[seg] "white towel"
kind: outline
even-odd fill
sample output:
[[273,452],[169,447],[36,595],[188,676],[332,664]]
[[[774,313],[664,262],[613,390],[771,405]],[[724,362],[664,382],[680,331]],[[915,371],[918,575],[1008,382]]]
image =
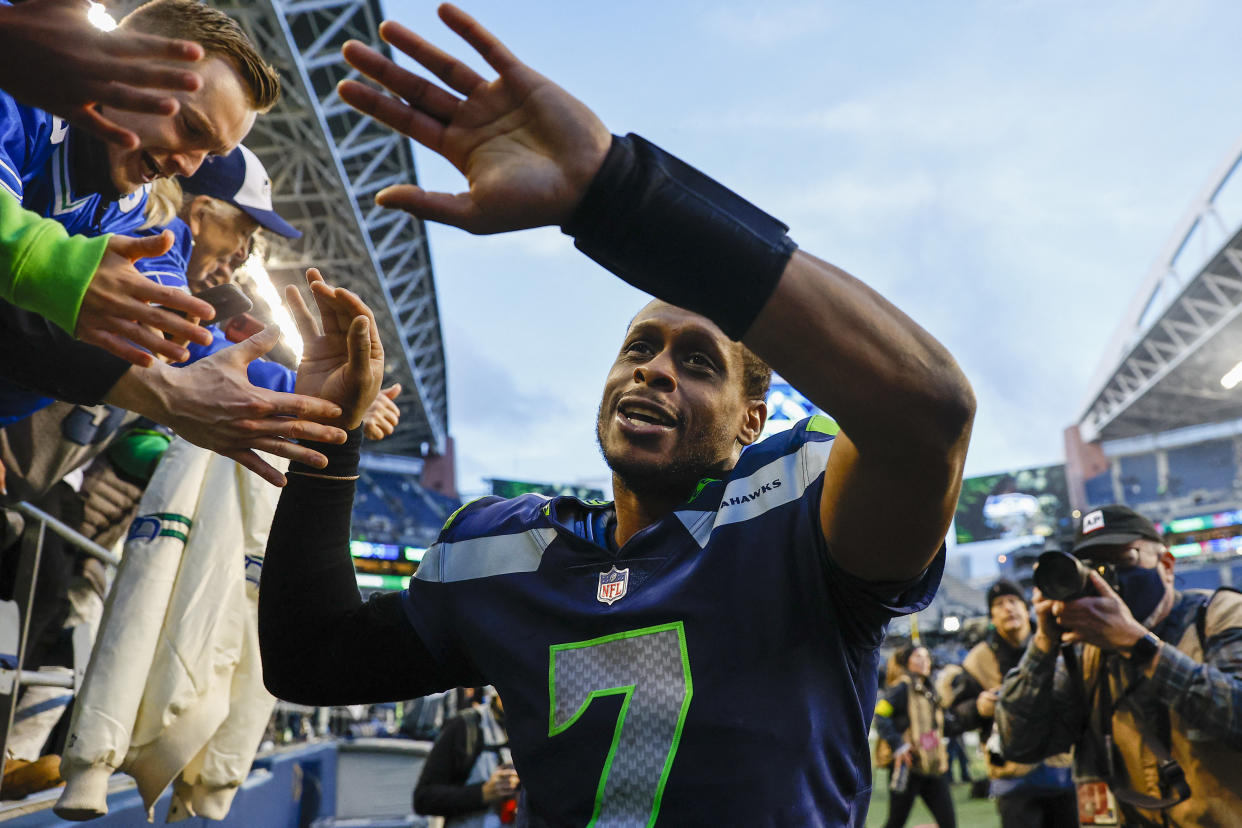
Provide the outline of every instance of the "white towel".
[[[233,794],[245,777],[262,732],[250,739],[254,718],[266,720],[275,701],[262,687],[257,651],[257,602],[246,582],[247,561],[261,561],[279,491],[228,459],[176,439],[170,446],[142,500],[130,532],[75,713],[61,769],[67,785],[55,809],[62,817],[82,819],[106,813],[107,779],[119,767],[134,776],[149,811],[168,784],[188,765],[192,784],[209,783],[216,797],[204,799],[204,811],[226,814]],[[235,735],[229,722],[246,721],[245,738]]]

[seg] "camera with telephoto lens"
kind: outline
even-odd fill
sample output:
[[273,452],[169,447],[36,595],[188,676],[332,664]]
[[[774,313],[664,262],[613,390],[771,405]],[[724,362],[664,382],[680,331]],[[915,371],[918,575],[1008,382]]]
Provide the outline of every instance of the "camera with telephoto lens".
[[[1070,601],[1098,594],[1090,579],[1092,568],[1073,555],[1062,551],[1053,550],[1045,552],[1039,556],[1034,573],[1034,582],[1045,598],[1063,601]],[[1114,566],[1108,564],[1100,564],[1093,568],[1112,586],[1117,589],[1117,582]]]

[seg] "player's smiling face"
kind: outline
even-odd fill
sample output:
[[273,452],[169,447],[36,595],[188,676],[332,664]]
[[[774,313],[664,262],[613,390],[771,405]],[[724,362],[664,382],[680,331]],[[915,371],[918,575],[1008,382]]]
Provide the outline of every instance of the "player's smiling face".
[[172,93],[181,104],[178,113],[172,116],[145,114],[102,108],[101,113],[139,136],[138,149],[128,150],[109,143],[107,149],[113,184],[122,195],[132,193],[156,178],[192,175],[209,154],[225,155],[236,147],[249,131],[256,117],[238,74],[231,64],[219,57],[209,57],[194,69],[203,77],[203,84],[198,91]]
[[730,340],[707,318],[655,300],[642,309],[632,322],[607,379],[597,421],[597,440],[610,467],[632,492],[673,492],[693,486],[700,478],[732,468],[742,447],[755,440],[763,424],[762,402],[746,400],[743,390],[743,360],[740,344]]

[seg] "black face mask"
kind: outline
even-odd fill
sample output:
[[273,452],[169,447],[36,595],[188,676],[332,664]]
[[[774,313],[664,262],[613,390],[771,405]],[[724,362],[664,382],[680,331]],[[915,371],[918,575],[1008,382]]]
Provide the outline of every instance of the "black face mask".
[[1101,573],[1105,579],[1118,593],[1136,620],[1143,624],[1165,596],[1166,588],[1158,568],[1148,568],[1137,566],[1120,567],[1110,564],[1101,565],[1087,561],[1088,565],[1097,566],[1106,571]]

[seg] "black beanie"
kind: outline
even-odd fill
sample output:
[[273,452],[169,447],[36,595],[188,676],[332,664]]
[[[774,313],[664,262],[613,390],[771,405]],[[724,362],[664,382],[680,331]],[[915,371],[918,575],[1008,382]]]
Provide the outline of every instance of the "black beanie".
[[1007,579],[1001,579],[993,584],[987,591],[987,604],[989,612],[995,600],[1004,595],[1014,595],[1027,604],[1026,596],[1018,585]]

